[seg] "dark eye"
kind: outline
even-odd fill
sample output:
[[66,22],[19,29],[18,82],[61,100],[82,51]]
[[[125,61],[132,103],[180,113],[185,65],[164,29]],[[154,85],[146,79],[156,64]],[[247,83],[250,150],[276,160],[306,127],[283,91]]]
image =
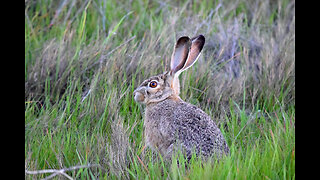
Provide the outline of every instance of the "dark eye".
[[157,87],[157,82],[155,81],[151,81],[149,85],[152,89],[153,88]]

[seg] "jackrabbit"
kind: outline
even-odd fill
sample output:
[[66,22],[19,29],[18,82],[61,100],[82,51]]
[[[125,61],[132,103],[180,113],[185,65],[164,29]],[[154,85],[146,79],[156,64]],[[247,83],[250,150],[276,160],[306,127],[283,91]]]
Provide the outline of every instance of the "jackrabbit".
[[179,96],[180,90],[179,77],[180,73],[192,66],[198,58],[205,43],[205,38],[202,34],[191,39],[186,36],[179,38],[175,46],[171,61],[171,70],[159,75],[151,77],[143,82],[134,92],[134,97],[135,101],[146,105],[144,125],[145,141],[146,145],[159,152],[167,159],[171,158],[173,152],[179,148],[184,152],[188,159],[190,159],[193,151],[198,155],[201,155],[206,158],[213,155],[220,157],[225,154],[229,154],[229,148],[220,130],[205,112],[193,105],[185,102]]

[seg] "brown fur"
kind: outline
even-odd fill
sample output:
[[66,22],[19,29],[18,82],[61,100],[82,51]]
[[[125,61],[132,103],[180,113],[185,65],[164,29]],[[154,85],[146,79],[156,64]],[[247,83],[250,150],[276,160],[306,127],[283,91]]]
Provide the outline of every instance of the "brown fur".
[[[206,157],[214,155],[218,157],[229,153],[229,148],[220,130],[205,112],[195,106],[185,102],[179,97],[180,90],[180,86],[178,77],[181,72],[192,66],[199,56],[204,44],[204,37],[201,35],[192,39],[192,45],[187,37],[180,38],[177,42],[176,48],[172,56],[171,65],[171,71],[150,78],[144,81],[134,92],[135,100],[146,105],[144,125],[145,142],[147,146],[160,153],[167,159],[171,157],[172,153],[179,149],[185,153],[187,158],[191,157],[193,150],[198,155],[202,155]],[[152,81],[158,81],[158,87],[150,87],[149,84]],[[188,52],[187,60],[185,54],[180,52]]]

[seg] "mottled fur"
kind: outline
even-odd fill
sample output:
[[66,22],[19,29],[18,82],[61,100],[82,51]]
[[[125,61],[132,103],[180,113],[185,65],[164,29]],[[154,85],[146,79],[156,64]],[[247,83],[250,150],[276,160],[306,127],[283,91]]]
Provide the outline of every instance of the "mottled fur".
[[[220,157],[225,154],[229,154],[229,148],[220,130],[205,112],[195,106],[185,102],[179,97],[180,86],[178,77],[181,72],[193,65],[199,56],[205,41],[203,36],[201,35],[194,38],[182,37],[178,40],[173,53],[171,63],[171,71],[150,78],[144,81],[134,92],[135,100],[146,105],[144,125],[145,130],[144,132],[146,145],[150,147],[154,150],[160,152],[165,158],[170,159],[174,151],[179,150],[186,154],[187,158],[191,158],[193,152],[204,157],[213,156]],[[150,86],[150,82],[155,82],[157,86],[155,87]]]

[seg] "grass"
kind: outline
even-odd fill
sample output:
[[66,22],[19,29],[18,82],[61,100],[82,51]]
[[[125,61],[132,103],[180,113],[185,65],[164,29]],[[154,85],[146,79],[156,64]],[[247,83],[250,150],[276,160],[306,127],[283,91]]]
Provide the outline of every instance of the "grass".
[[[25,1],[25,171],[33,171],[49,169],[65,169],[78,166],[82,166],[64,173],[75,179],[295,179],[295,27],[294,1],[196,1],[167,1],[163,2],[146,0],[126,1],[108,1],[102,0],[66,1],[38,0],[40,1]],[[195,158],[185,168],[183,156],[179,154],[170,162],[164,162],[160,155],[144,147],[143,132],[143,119],[144,107],[134,102],[132,92],[144,79],[167,70],[173,47],[177,38],[183,35],[194,36],[202,33],[207,39],[201,56],[196,64],[181,75],[181,98],[202,108],[218,124],[230,147],[231,155],[220,161],[212,160],[203,162]],[[49,177],[50,173],[32,174],[26,172],[25,179],[37,179]],[[62,173],[54,177],[64,178]],[[96,165],[91,167],[82,167],[89,164]],[[175,160],[179,158],[179,167]]]

